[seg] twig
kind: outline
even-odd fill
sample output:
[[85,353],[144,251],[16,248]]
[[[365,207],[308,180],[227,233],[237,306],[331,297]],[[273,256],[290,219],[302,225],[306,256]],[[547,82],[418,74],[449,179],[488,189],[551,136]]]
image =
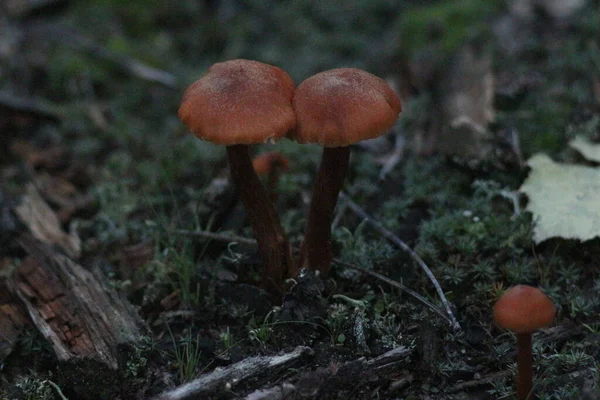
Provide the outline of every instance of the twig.
[[336,210],[336,215],[332,223],[332,230],[336,230],[335,229],[339,224],[346,210],[346,204],[342,202],[342,204],[338,203]]
[[520,167],[523,168],[525,164],[521,147],[521,142],[519,132],[516,128],[512,128],[508,131],[510,136],[509,141],[511,148],[516,156]]
[[259,389],[247,395],[243,400],[282,400],[287,398],[296,392],[297,388],[292,384],[288,382],[283,383],[266,389]]
[[403,157],[406,145],[406,140],[404,136],[400,134],[397,134],[394,149],[391,155],[385,163],[382,168],[379,175],[379,181],[385,181],[388,175],[402,159]]
[[50,380],[44,380],[43,383],[45,383],[49,385],[53,388],[54,388],[61,400],[67,400],[69,399],[65,397],[62,391],[58,385],[52,381]]
[[411,289],[402,284],[383,275],[378,273],[358,266],[350,263],[343,262],[337,259],[334,259],[334,262],[347,268],[353,269],[372,276],[400,289],[416,299],[422,303],[448,322],[448,323],[452,325],[452,320],[448,316],[436,306],[428,300],[422,296]]
[[450,393],[455,393],[460,391],[464,391],[470,389],[481,386],[488,385],[500,380],[505,379],[512,374],[512,371],[506,371],[494,372],[484,376],[478,379],[469,380],[460,382],[447,389],[446,390]]
[[227,390],[231,390],[235,386],[241,382],[260,375],[268,375],[273,376],[288,368],[299,361],[313,355],[313,351],[309,347],[299,346],[292,351],[281,355],[271,356],[260,356],[247,358],[222,369],[217,369],[192,381],[167,392],[165,392],[154,398],[154,400],[186,400],[204,398],[217,395]]
[[248,238],[236,235],[232,235],[224,234],[201,230],[197,231],[178,229],[170,232],[177,235],[190,236],[196,236],[204,238],[218,241],[229,242],[236,242],[247,245],[256,247],[257,243],[255,239]]
[[126,56],[122,56],[112,52],[89,39],[78,35],[73,35],[70,42],[75,46],[89,52],[95,56],[114,63],[124,70],[137,77],[145,80],[158,83],[169,88],[177,88],[177,79],[173,74],[147,65],[138,60]]
[[21,97],[7,90],[0,90],[0,106],[17,111],[32,114],[55,121],[59,120],[64,116],[59,112],[59,108],[55,105],[43,99],[35,98]]
[[29,40],[49,40],[58,41],[74,49],[87,52],[93,56],[110,62],[116,65],[123,70],[132,75],[141,79],[157,83],[169,88],[174,89],[178,88],[178,81],[175,75],[171,73],[148,65],[127,55],[122,55],[110,50],[89,38],[83,36],[77,31],[60,24],[49,25],[37,24],[36,26],[28,27],[28,31]]
[[450,304],[437,280],[430,269],[420,257],[403,241],[372,218],[359,206],[354,202],[344,193],[341,191],[339,197],[346,202],[348,207],[359,216],[364,219],[365,222],[387,239],[408,253],[413,260],[419,265],[433,285],[444,307],[449,318],[451,327],[455,330],[459,330],[461,329],[460,325],[454,316],[452,312]]
[[[399,346],[377,357],[370,359],[363,357],[342,363],[333,361],[326,367],[320,367],[315,370],[298,373],[284,381],[271,388],[255,390],[247,395],[243,400],[280,400],[293,398],[312,399],[337,398],[344,394],[349,395],[343,398],[350,398],[349,392],[356,386],[383,384],[398,380],[399,371],[406,369],[414,350],[403,346]],[[411,374],[404,374],[405,383],[413,379]]]

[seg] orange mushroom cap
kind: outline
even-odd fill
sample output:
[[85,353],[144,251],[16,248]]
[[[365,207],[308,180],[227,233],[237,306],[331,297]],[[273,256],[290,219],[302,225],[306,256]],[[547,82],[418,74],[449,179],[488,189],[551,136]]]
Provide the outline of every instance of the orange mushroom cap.
[[253,167],[257,174],[262,175],[268,174],[272,169],[274,165],[276,165],[284,170],[288,170],[289,164],[288,159],[282,154],[278,152],[267,152],[259,155],[252,160]]
[[218,144],[227,145],[263,143],[270,140],[276,140],[286,135],[295,125],[295,117],[292,105],[293,94],[295,86],[291,77],[280,68],[256,61],[239,59],[215,64],[209,68],[205,76],[192,84],[184,93],[178,113],[179,117],[198,138]]
[[340,68],[319,73],[307,79],[299,85],[294,94],[293,105],[297,118],[297,127],[289,136],[300,143],[317,143],[325,147],[343,147],[362,140],[374,138],[384,133],[393,126],[401,110],[400,99],[384,80],[360,69],[350,68]]
[[499,327],[513,331],[517,333],[525,333],[532,332],[540,328],[550,325],[554,319],[556,312],[556,308],[552,302],[540,289],[526,285],[516,285],[506,290],[500,298],[495,304],[493,310],[493,317],[495,322]]

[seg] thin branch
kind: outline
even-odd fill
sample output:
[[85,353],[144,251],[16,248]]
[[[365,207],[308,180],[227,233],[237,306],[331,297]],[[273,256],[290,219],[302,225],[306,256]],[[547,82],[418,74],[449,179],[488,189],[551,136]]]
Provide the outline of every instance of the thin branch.
[[335,263],[348,268],[370,275],[391,285],[402,290],[429,308],[452,325],[452,320],[442,311],[436,306],[428,300],[416,292],[401,283],[400,283],[374,271],[366,269],[350,263],[343,262],[337,259],[333,259]]
[[309,347],[301,346],[297,346],[293,351],[278,355],[249,357],[221,369],[216,369],[174,389],[168,391],[154,397],[154,400],[187,400],[213,397],[217,397],[226,390],[230,390],[244,381],[252,379],[260,375],[265,375],[273,377],[283,373],[294,365],[313,356],[313,351]]
[[201,230],[195,231],[179,229],[170,231],[172,233],[177,235],[190,236],[202,237],[207,239],[225,242],[235,242],[246,245],[253,246],[258,245],[255,239],[248,238],[236,235],[225,234],[206,231]]
[[379,175],[379,181],[385,181],[389,173],[394,169],[397,164],[401,162],[404,154],[406,145],[406,140],[403,134],[397,134],[394,149],[390,156],[385,163],[382,168]]
[[420,257],[403,241],[384,227],[378,222],[370,217],[363,209],[354,202],[344,193],[341,191],[339,197],[345,201],[348,207],[374,229],[388,240],[408,253],[413,260],[419,265],[433,285],[443,305],[450,320],[451,327],[455,330],[460,330],[461,328],[453,313],[452,314],[451,306],[444,293],[439,283],[430,269]]
[[28,27],[27,39],[32,40],[50,40],[57,41],[76,50],[86,52],[94,57],[104,60],[114,64],[124,71],[138,78],[148,81],[157,83],[172,89],[177,89],[179,85],[177,78],[174,74],[148,65],[143,62],[128,55],[114,52],[102,45],[89,38],[84,36],[77,31],[69,28],[61,24],[47,25],[49,24],[36,24],[36,26]]

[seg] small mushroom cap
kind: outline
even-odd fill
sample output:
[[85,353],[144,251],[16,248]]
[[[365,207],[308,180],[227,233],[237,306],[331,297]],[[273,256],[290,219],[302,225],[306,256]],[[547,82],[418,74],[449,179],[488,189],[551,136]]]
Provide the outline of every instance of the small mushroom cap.
[[258,155],[254,158],[252,162],[255,172],[260,175],[264,175],[269,173],[273,168],[275,166],[280,167],[284,170],[288,170],[289,164],[288,159],[282,154],[278,152],[269,152]]
[[343,147],[359,141],[377,137],[386,132],[394,125],[401,111],[400,99],[384,80],[360,69],[350,68],[340,68],[319,73],[307,79],[299,85],[294,94],[293,105],[297,118],[297,127],[289,136],[300,143],[317,143],[325,147]]
[[178,113],[179,117],[196,137],[217,144],[227,145],[263,143],[267,141],[275,141],[286,135],[295,125],[295,117],[292,105],[292,99],[295,86],[291,77],[280,68],[256,61],[239,59],[213,64],[202,78],[192,84],[184,93]]
[[556,312],[556,308],[552,302],[540,289],[526,285],[518,285],[508,288],[493,307],[493,317],[495,322],[499,327],[513,331],[517,333],[525,333],[532,332],[540,328],[548,326],[553,322]]

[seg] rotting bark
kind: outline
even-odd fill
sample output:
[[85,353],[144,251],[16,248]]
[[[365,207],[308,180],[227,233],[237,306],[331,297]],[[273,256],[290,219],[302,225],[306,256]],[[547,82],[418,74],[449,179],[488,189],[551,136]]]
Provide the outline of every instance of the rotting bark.
[[20,333],[30,323],[25,310],[21,305],[17,303],[15,297],[9,292],[5,281],[0,280],[0,363],[11,353]]
[[142,334],[143,323],[133,308],[101,279],[61,254],[54,253],[41,243],[29,238],[23,238],[20,243],[31,256],[27,257],[15,271],[12,283],[12,289],[25,307],[33,323],[51,344],[59,360],[64,361],[79,358],[89,358],[110,369],[116,370],[118,366],[118,346],[124,344],[132,344],[138,340]]
[[15,212],[22,222],[28,227],[32,234],[36,239],[49,244],[55,244],[61,247],[67,255],[73,258],[78,258],[81,251],[81,241],[77,234],[73,232],[68,234],[64,232],[58,217],[43,198],[33,183],[28,183],[26,193],[20,205],[15,208]]
[[222,369],[218,369],[201,377],[172,390],[165,392],[154,398],[154,400],[187,400],[205,398],[218,395],[226,390],[232,389],[238,384],[250,378],[256,377],[260,375],[268,375],[271,379],[284,370],[306,358],[312,356],[313,352],[309,347],[299,346],[292,351],[281,355],[271,356],[260,356],[248,358]]
[[[78,394],[78,398],[87,399],[97,398],[102,394],[118,389],[119,369],[122,365],[124,355],[135,346],[139,345],[144,332],[143,323],[134,309],[109,286],[101,273],[94,274],[71,260],[66,256],[52,251],[50,247],[28,236],[23,236],[20,240],[21,245],[29,254],[15,270],[11,278],[6,281],[9,290],[15,300],[11,307],[22,307],[26,312],[28,318],[51,346],[60,364],[57,379],[68,383]],[[0,337],[10,331],[6,326],[1,325]]]

